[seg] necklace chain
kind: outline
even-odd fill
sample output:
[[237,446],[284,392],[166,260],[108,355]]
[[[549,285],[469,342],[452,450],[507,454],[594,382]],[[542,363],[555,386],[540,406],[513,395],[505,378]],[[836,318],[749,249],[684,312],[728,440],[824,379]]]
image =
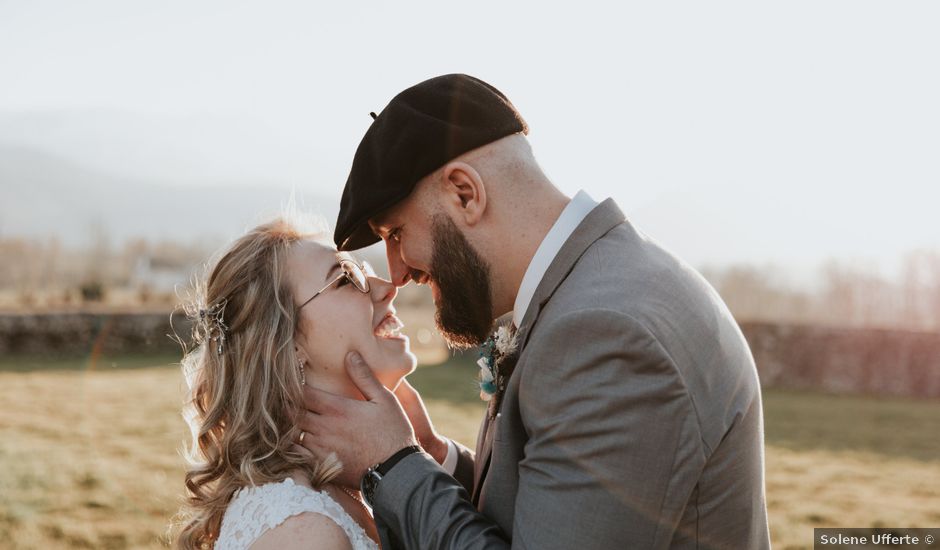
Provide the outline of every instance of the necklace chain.
[[369,512],[369,508],[360,496],[355,493],[344,486],[338,485],[341,491],[342,491],[349,496],[354,500],[362,507]]

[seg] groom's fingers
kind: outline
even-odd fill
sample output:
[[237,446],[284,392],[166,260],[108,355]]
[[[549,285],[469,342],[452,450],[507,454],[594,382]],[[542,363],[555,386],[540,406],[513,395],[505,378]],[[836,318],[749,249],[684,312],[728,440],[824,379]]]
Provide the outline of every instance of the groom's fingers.
[[295,444],[291,446],[291,450],[301,455],[307,461],[311,463],[316,462],[321,462],[331,455],[331,451],[319,445],[313,440],[309,441],[305,440],[302,444]]
[[307,410],[314,413],[328,415],[334,415],[338,413],[342,410],[342,406],[348,399],[316,388],[308,384],[304,386],[304,403]]
[[375,401],[387,393],[387,391],[376,378],[372,371],[358,352],[353,351],[346,355],[346,368],[351,379],[363,395],[370,401]]
[[321,422],[328,421],[317,414],[307,411],[302,414],[298,420],[297,425],[304,433],[303,440],[299,441],[302,444],[306,444],[308,439],[315,439],[319,437],[322,432],[321,427]]
[[302,456],[307,462],[311,462],[318,457],[316,455],[301,444],[297,443],[292,445],[291,448],[292,451]]

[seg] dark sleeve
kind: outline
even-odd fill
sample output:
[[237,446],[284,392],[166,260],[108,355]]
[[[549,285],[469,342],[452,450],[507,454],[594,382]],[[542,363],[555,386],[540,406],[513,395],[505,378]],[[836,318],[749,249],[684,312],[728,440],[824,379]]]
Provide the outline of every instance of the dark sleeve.
[[[452,441],[457,451],[457,462],[453,476],[459,483],[467,493],[471,493],[473,489],[474,473],[474,461],[475,457],[473,452],[463,445],[456,441]],[[381,546],[382,550],[403,550],[406,548],[401,541],[401,539],[395,532],[390,524],[383,521],[382,517],[376,512],[376,525],[379,533]]]
[[403,459],[391,469],[378,485],[375,493],[373,510],[377,524],[391,532],[401,548],[416,549],[473,549],[477,550],[507,548],[509,544],[497,526],[480,514],[471,503],[469,495],[464,486],[447,473],[431,456],[424,453],[416,453]]

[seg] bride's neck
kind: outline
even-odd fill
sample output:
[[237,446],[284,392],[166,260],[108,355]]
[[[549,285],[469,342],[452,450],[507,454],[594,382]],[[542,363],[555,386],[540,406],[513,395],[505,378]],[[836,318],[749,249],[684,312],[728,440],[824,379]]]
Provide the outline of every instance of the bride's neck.
[[362,400],[366,399],[340,366],[339,370],[327,369],[308,373],[306,377],[306,384],[311,387],[337,395],[353,399]]

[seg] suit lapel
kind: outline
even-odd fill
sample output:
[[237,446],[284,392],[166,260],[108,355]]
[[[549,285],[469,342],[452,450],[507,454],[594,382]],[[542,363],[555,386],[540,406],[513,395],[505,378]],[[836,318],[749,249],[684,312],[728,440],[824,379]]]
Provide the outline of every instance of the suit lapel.
[[524,346],[541,310],[574,267],[585,252],[592,244],[626,219],[624,215],[612,199],[607,199],[592,210],[569,237],[547,269],[535,291],[521,323],[518,342],[521,350]]
[[[612,199],[607,199],[592,210],[569,237],[549,266],[541,280],[526,311],[516,336],[520,360],[529,335],[542,309],[588,248],[592,244],[615,227],[625,221],[625,216]],[[478,437],[478,450],[475,463],[474,489],[471,501],[478,506],[481,489],[489,467],[492,451],[495,423],[499,420],[489,410],[483,421]]]
[[478,434],[477,443],[476,459],[474,462],[474,488],[472,497],[472,501],[476,504],[479,491],[482,485],[482,475],[488,465],[489,458],[491,454],[492,440],[491,434],[493,419],[488,406]]

